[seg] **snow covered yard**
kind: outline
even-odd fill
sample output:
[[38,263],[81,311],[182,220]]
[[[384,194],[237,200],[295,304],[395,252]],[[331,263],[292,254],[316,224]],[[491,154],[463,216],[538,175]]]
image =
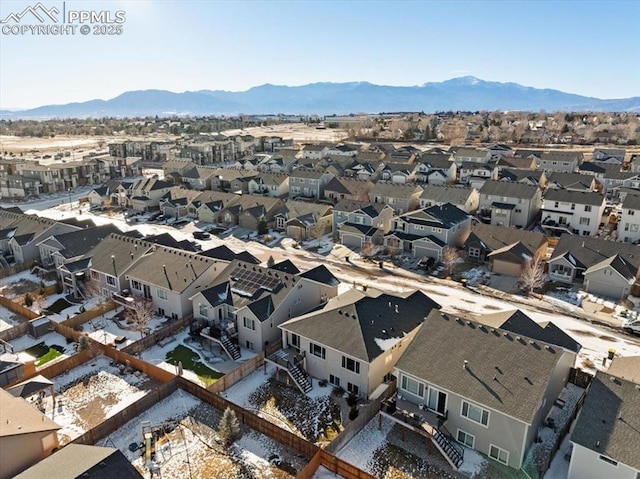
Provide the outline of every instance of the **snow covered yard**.
[[331,385],[320,386],[317,380],[313,378],[313,388],[309,393],[304,394],[294,386],[287,386],[275,378],[276,369],[273,365],[267,364],[266,372],[263,366],[221,394],[225,398],[234,403],[254,412],[265,419],[291,432],[312,442],[327,442],[340,431],[341,419],[339,401],[342,399],[332,395],[333,389]]
[[75,353],[75,344],[68,343],[65,337],[55,332],[50,332],[38,338],[34,338],[25,334],[8,342],[13,348],[14,352],[20,356],[19,360],[24,361],[29,361],[38,359],[32,355],[28,355],[22,352],[41,343],[49,347],[55,346],[66,351],[61,357],[62,358],[69,356]]
[[[306,460],[299,457],[297,453],[265,436],[242,426],[242,437],[229,447],[224,447],[216,431],[223,413],[179,389],[174,393],[125,425],[96,445],[119,448],[145,478],[150,478],[149,466],[158,467],[161,475],[165,479],[189,477],[200,478],[211,477],[222,479],[244,477],[283,479],[293,478],[306,464]],[[130,445],[139,445],[143,442],[142,424],[148,420],[151,426],[169,423],[163,430],[164,434],[156,444],[153,464],[149,463],[144,448],[133,449]]]
[[62,444],[66,444],[114,415],[145,395],[160,383],[137,371],[128,371],[121,367],[112,365],[110,360],[102,356],[53,379],[56,395],[56,405],[53,404],[51,397],[47,397],[45,403],[47,416],[63,427],[58,433]]
[[[82,326],[82,330],[88,333],[91,338],[103,344],[111,344],[118,348],[127,346],[141,339],[140,331],[134,329],[133,325],[129,325],[124,312],[124,307],[119,307],[114,310],[106,313],[89,321]],[[146,323],[145,328],[148,332],[152,332],[160,328],[166,324],[167,318],[155,315]],[[120,337],[120,343],[115,341]]]
[[32,274],[28,269],[19,273],[0,279],[0,294],[6,297],[13,299],[25,294],[28,292],[38,291],[42,284],[46,286],[54,284],[56,280],[44,280],[36,274]]
[[20,323],[17,319],[17,315],[3,306],[0,306],[0,331],[6,330],[18,325]]

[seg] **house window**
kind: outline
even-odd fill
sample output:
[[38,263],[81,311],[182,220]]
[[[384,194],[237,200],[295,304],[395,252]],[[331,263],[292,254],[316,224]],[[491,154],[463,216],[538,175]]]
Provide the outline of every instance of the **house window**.
[[575,210],[575,204],[572,203],[570,207],[571,210]]
[[136,290],[138,290],[138,291],[142,289],[140,282],[136,280],[132,280],[131,283],[131,287]]
[[592,210],[592,206],[590,205],[585,205],[584,210],[586,212],[591,212]]
[[296,334],[292,333],[291,334],[291,345],[296,348],[299,348],[300,346],[300,336]]
[[468,250],[468,256],[474,258],[480,258],[480,254],[481,252],[480,248],[470,247]]
[[432,226],[432,232],[437,233],[442,233],[442,229],[440,228],[433,228]]
[[633,210],[629,210],[628,213],[628,215],[633,216],[635,213],[635,211]]
[[353,359],[343,356],[342,357],[342,367],[357,374],[361,373],[360,372],[360,363],[357,361]]
[[245,328],[251,330],[255,331],[255,322],[253,319],[245,317],[243,317],[243,324]]
[[199,304],[199,312],[200,316],[207,317],[208,315],[208,308],[206,304]]
[[245,344],[246,345],[246,349],[251,350],[249,351],[254,351],[254,343],[250,341],[247,340]]
[[581,217],[579,223],[581,225],[589,225],[590,223],[590,218]]
[[457,436],[457,441],[466,446],[470,448],[474,447],[475,440],[475,436],[468,433],[462,430],[458,429]]
[[360,395],[359,394],[359,386],[353,384],[349,382],[347,384],[347,391],[352,394],[356,396]]
[[92,270],[91,273],[91,278],[94,280],[99,280],[100,278],[100,273],[99,273],[96,271]]
[[556,210],[559,206],[559,202],[557,201],[555,201],[554,208],[556,208]]
[[310,343],[310,353],[313,355],[318,357],[322,359],[326,359],[326,349],[323,347],[314,343]]
[[508,461],[509,455],[508,451],[500,448],[492,444],[490,445],[489,456],[492,458],[503,464],[508,465]]
[[330,374],[329,379],[329,383],[337,387],[340,387],[340,378]]
[[167,294],[166,290],[159,288],[157,288],[157,294],[158,298],[166,300],[167,298]]
[[407,376],[403,375],[401,381],[401,389],[402,389],[412,394],[420,397],[424,397],[424,384],[411,378]]
[[115,286],[116,284],[116,280],[114,277],[107,275],[106,277],[106,281],[108,285]]
[[488,411],[470,403],[463,401],[461,415],[466,418],[473,421],[486,426],[488,425],[489,413]]

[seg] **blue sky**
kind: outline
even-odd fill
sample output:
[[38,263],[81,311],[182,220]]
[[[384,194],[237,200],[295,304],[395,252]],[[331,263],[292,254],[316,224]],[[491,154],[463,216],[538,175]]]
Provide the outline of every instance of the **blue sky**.
[[[607,99],[640,95],[640,0],[604,1],[505,1],[265,1],[245,2],[194,0],[147,0],[66,1],[66,10],[126,11],[123,35],[110,36],[76,35],[62,36],[0,35],[0,108],[30,107],[112,97],[129,90],[162,89],[177,91],[208,89],[243,90],[265,83],[295,85],[323,81],[363,81],[392,85],[415,85],[469,75],[486,80],[518,83],[539,88],[550,88]],[[0,20],[37,2],[3,0],[0,4]],[[62,0],[41,0],[44,6],[62,8]],[[38,23],[25,17],[21,23]]]

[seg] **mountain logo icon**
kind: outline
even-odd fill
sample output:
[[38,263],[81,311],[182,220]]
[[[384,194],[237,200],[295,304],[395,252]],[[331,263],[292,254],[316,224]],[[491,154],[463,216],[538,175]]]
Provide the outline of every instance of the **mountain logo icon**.
[[35,6],[29,6],[20,13],[11,13],[4,19],[0,21],[1,24],[9,23],[12,19],[16,23],[20,23],[23,18],[30,12],[40,23],[46,23],[46,16],[55,23],[58,23],[58,19],[56,15],[61,12],[55,7],[48,9],[43,6],[39,1]]

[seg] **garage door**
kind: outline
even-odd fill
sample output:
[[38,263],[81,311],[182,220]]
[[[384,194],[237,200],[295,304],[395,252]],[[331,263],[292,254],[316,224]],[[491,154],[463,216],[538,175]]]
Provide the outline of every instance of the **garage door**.
[[440,249],[435,244],[432,248],[426,245],[414,245],[414,257],[418,258],[425,257],[430,257],[439,260],[440,253]]
[[620,299],[623,297],[623,293],[625,293],[625,287],[613,284],[599,281],[589,280],[588,285],[587,283],[586,291],[592,294],[600,296],[604,296],[616,299]]
[[505,262],[507,261],[494,260],[492,270],[495,273],[502,274],[515,277],[519,277],[521,274],[521,265],[517,263]]
[[357,249],[361,248],[362,244],[362,239],[360,236],[343,233],[342,236],[342,244],[348,247],[353,249]]

